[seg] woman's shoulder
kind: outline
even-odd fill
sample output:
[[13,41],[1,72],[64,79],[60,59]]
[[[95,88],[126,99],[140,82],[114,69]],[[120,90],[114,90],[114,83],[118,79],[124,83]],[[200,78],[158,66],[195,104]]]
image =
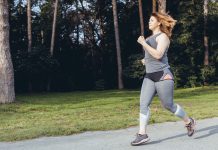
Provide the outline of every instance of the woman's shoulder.
[[168,38],[169,40],[169,38],[166,33],[162,32],[156,37],[158,38],[159,37],[164,38]]
[[169,38],[166,33],[162,32],[161,34],[156,37],[157,42],[159,39],[162,40],[169,40]]

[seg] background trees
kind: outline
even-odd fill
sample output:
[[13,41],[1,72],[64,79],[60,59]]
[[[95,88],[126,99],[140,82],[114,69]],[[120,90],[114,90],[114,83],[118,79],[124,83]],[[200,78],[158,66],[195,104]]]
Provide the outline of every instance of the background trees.
[[[41,1],[37,0],[32,1],[31,16],[32,14],[32,49],[28,54],[28,41],[27,8],[27,2],[23,0],[10,1],[10,44],[15,76],[15,88],[17,92],[24,92],[28,91],[29,84],[27,78],[31,75],[32,91],[44,91],[48,90],[48,84],[51,91],[89,90],[94,89],[107,89],[118,88],[117,52],[115,39],[112,0],[63,0],[59,1],[57,8],[52,5],[57,1],[51,0],[45,0]],[[218,46],[217,33],[218,5],[216,1],[208,1],[207,30],[209,58],[208,64],[205,68],[204,61],[205,54],[204,39],[204,1],[191,0],[185,1],[173,0],[175,1],[165,1],[166,11],[170,13],[178,22],[175,28],[169,51],[169,61],[174,70],[176,77],[176,86],[181,87],[200,86],[206,82],[209,84],[217,84],[217,78]],[[144,67],[138,62],[144,56],[141,48],[136,41],[141,32],[138,1],[117,0],[117,15],[119,27],[119,34],[120,42],[123,77],[124,88],[136,88],[140,87],[144,71]],[[151,33],[148,29],[148,20],[151,13],[154,9],[156,2],[152,1],[142,1],[142,10],[144,22],[144,35],[147,36]],[[57,11],[56,22],[56,33],[54,37],[53,56],[50,55],[51,44],[53,24],[55,7]],[[157,0],[157,5],[161,2]]]

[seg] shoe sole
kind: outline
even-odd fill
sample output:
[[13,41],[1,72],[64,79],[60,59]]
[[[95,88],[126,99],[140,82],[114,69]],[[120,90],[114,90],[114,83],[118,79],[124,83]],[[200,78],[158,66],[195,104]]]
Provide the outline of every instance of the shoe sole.
[[147,138],[137,143],[131,143],[132,146],[137,146],[146,144],[149,140],[150,142],[150,138]]

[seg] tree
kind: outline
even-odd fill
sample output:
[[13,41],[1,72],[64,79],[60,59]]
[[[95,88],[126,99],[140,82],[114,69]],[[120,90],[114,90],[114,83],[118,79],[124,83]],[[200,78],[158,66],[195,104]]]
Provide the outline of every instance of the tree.
[[139,9],[140,23],[141,31],[141,35],[144,36],[144,25],[143,16],[142,5],[142,1],[140,0],[138,0],[139,4]]
[[166,13],[166,0],[158,0],[158,12],[162,13]]
[[15,101],[14,82],[14,76],[13,67],[11,59],[10,49],[9,38],[9,24],[8,1],[6,0],[2,1],[0,1],[0,103],[10,103]]
[[208,0],[204,0],[204,43],[205,51],[204,60],[204,64],[205,66],[209,65],[209,51],[208,42],[207,27],[207,23],[208,9]]
[[27,17],[28,23],[27,21],[28,27],[28,52],[31,52],[32,42],[32,28],[31,23],[32,25],[31,20],[31,0],[27,0]]
[[58,5],[58,0],[56,0],[54,6],[54,14],[53,19],[52,34],[51,43],[50,52],[53,57],[54,45],[55,38],[56,24],[57,15]]
[[[57,15],[58,7],[58,0],[56,0],[54,4],[54,13],[53,18],[52,33],[51,41],[50,50],[50,55],[53,56],[54,52],[54,44],[55,40],[56,26]],[[47,87],[47,91],[50,91],[51,89],[50,85],[51,87],[51,76],[48,77]]]
[[123,84],[122,73],[122,69],[121,54],[120,44],[119,33],[118,21],[117,14],[117,7],[116,0],[112,0],[113,12],[114,25],[115,35],[116,46],[117,54],[117,59],[118,75],[118,87],[119,89],[123,89]]
[[[27,26],[28,26],[27,28],[28,32],[27,30],[28,36],[28,53],[30,53],[32,48],[32,28],[31,13],[31,0],[27,0]],[[32,86],[31,77],[29,74],[29,79],[28,83],[29,82],[28,84],[29,88],[29,92],[32,92]]]

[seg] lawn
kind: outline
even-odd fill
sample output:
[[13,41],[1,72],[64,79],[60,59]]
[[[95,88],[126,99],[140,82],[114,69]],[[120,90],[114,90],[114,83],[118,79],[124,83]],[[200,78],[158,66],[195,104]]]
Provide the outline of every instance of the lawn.
[[[139,103],[139,90],[109,90],[107,91],[74,92],[64,93],[47,93],[33,94],[17,95],[16,103],[0,105],[0,141],[14,141],[35,138],[45,136],[70,135],[86,131],[107,130],[125,128],[138,125]],[[210,86],[206,87],[179,89],[175,90],[175,102],[181,104],[189,115],[197,119],[200,119],[214,117],[218,117],[218,86]],[[155,96],[151,106],[151,114],[150,123],[153,123],[169,121],[177,121],[179,119],[169,112],[161,107],[159,99]]]

